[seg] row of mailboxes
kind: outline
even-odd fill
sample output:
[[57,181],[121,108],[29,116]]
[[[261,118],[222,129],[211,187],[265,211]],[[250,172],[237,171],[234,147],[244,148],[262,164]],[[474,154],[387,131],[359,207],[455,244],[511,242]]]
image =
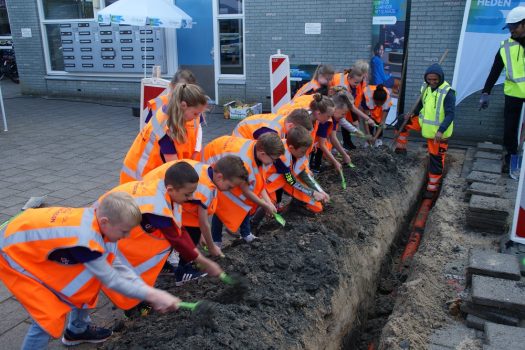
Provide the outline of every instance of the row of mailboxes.
[[110,24],[106,25],[93,23],[62,23],[60,27],[62,50],[65,70],[71,72],[140,73],[144,71],[144,64],[148,70],[155,65],[162,66],[162,73],[166,73],[165,40],[163,31],[158,28],[143,28]]

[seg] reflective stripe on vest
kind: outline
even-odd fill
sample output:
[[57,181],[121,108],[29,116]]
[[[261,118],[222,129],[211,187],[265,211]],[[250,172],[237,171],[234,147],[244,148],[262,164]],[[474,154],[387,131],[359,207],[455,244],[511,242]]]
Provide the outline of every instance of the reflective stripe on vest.
[[525,57],[524,50],[519,43],[511,38],[501,42],[500,49],[500,54],[504,63],[506,71],[506,79],[504,85],[504,94],[520,98],[525,98]]
[[[245,119],[238,124],[233,131],[233,135],[239,137],[244,137],[239,130],[242,126],[249,125],[256,125],[261,124],[261,127],[266,127],[275,130],[281,126],[280,122],[282,117],[282,116],[278,114],[270,118],[255,118],[253,119],[249,118]],[[281,138],[283,136],[281,132]]]
[[[1,249],[5,248],[13,244],[24,243],[33,241],[75,237],[79,238],[78,245],[89,246],[89,241],[92,239],[96,240],[99,245],[104,246],[104,241],[101,235],[83,235],[79,236],[71,227],[56,227],[18,231],[8,237],[5,237],[5,232],[8,226],[6,226],[0,230],[1,239],[0,244]],[[94,216],[94,210],[86,209],[83,213],[79,230],[86,230],[92,232],[91,227]]]
[[146,166],[156,142],[166,135],[165,128],[168,120],[165,120],[161,123],[159,123],[158,118],[158,114],[163,111],[159,110],[156,115],[152,117],[150,121],[151,125],[150,128],[151,128],[147,143],[142,153],[138,162],[136,170],[133,170],[124,164],[121,171],[134,179],[138,180],[142,180],[144,170]]
[[252,207],[249,205],[243,202],[243,200],[242,200],[230,192],[228,191],[222,191],[223,196],[224,195],[238,206],[244,210],[245,212],[249,212],[250,211]]
[[296,160],[296,161],[293,167],[293,172],[297,175],[299,175],[304,169],[305,165],[309,164],[308,163],[308,158],[305,156]]
[[[92,230],[92,224],[95,217],[95,213],[93,208],[83,210],[81,221],[79,226],[51,227],[46,228],[17,231],[5,238],[5,234],[8,226],[3,227],[0,231],[1,239],[1,248],[4,249],[15,244],[75,237],[78,239],[77,246],[89,247],[92,240],[96,241],[100,246],[105,248],[106,244],[101,234]],[[60,290],[56,290],[35,276],[20,265],[6,253],[2,251],[2,255],[13,269],[39,282],[55,294],[63,301],[69,305],[73,305],[62,297],[70,298],[80,290],[95,276],[86,268],[72,279],[69,283]],[[109,252],[103,254],[104,259],[107,259]],[[79,231],[90,234],[79,234]]]

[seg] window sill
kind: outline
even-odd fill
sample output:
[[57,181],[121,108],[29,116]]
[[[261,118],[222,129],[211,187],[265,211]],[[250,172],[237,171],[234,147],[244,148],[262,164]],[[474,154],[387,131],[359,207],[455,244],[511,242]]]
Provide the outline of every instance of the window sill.
[[[140,83],[144,76],[129,76],[95,75],[69,74],[65,74],[49,74],[45,76],[45,80],[51,80],[74,81],[84,81],[107,82],[121,82]],[[166,76],[161,78],[169,80],[172,78]]]
[[219,78],[218,83],[218,85],[245,85],[246,83],[246,79],[244,78]]

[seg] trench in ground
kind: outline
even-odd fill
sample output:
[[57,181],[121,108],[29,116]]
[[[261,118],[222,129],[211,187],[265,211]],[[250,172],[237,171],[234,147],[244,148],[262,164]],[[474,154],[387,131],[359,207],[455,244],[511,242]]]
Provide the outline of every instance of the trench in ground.
[[[426,182],[425,180],[419,192],[418,201],[412,206],[403,223],[401,229],[397,232],[391,246],[383,260],[377,282],[377,286],[374,297],[362,303],[358,313],[357,320],[363,320],[361,323],[357,322],[354,328],[344,337],[341,348],[343,350],[374,350],[380,348],[379,341],[382,331],[394,309],[396,303],[397,293],[397,289],[408,279],[410,272],[410,258],[405,264],[400,260],[409,240],[410,235],[413,230],[411,226],[414,219],[417,215],[421,205],[424,193],[426,189]],[[438,198],[436,197],[431,207],[433,207]],[[446,175],[446,169],[443,176],[442,183]],[[430,218],[430,212],[426,221]]]

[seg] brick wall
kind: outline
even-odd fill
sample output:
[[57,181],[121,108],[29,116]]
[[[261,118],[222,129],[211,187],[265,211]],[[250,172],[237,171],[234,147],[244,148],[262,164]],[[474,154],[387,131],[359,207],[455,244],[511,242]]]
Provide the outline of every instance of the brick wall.
[[[17,65],[22,86],[22,92],[29,94],[46,94],[46,82],[44,78],[46,73],[43,50],[42,38],[38,16],[37,4],[35,0],[7,0],[7,6],[16,55]],[[32,38],[22,38],[21,31],[22,28],[31,28]]]

